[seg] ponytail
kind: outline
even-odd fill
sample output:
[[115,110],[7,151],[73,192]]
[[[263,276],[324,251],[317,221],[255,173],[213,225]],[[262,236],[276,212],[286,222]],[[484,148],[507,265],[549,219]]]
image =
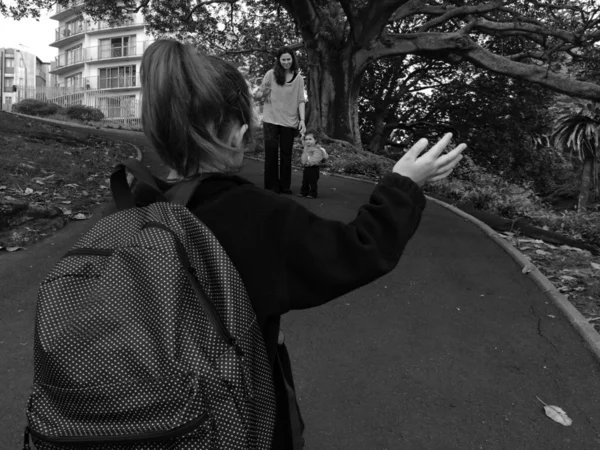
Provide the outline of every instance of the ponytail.
[[227,142],[234,125],[250,124],[252,116],[252,103],[247,85],[239,71],[225,61],[199,53],[191,46],[172,40],[158,40],[149,46],[144,53],[141,64],[142,100],[142,121],[144,132],[163,162],[183,176],[192,176],[202,171],[234,172],[240,169],[240,153],[243,149],[233,147]]

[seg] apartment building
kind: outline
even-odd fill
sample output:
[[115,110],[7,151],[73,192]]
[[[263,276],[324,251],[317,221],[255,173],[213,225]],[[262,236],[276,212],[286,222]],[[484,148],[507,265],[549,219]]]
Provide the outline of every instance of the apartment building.
[[49,84],[50,77],[49,73],[50,67],[50,63],[44,63],[35,55],[22,49],[10,48],[0,48],[0,91],[1,109],[10,111],[13,104],[17,103],[25,98],[36,98],[36,93],[44,90]]
[[67,6],[57,5],[56,13],[51,18],[59,22],[51,46],[58,48],[59,53],[51,67],[51,72],[55,77],[54,88],[47,90],[48,99],[63,106],[82,104],[100,109],[108,119],[133,123],[139,121],[140,113],[141,93],[139,72],[142,53],[152,41],[146,34],[144,22],[142,14],[133,14],[118,23],[98,22],[80,18],[83,1],[74,0]]

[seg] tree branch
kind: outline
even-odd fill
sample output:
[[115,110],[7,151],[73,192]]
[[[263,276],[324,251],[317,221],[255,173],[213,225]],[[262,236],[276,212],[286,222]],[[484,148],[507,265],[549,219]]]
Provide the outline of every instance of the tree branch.
[[[217,3],[223,3],[234,4],[238,2],[240,0],[206,0],[198,3],[194,6],[183,20],[184,22],[188,22],[191,18],[194,12],[200,8],[207,5]],[[147,1],[146,4],[148,3]]]
[[463,6],[451,9],[438,17],[427,22],[417,31],[419,32],[425,32],[454,18],[464,16],[484,13],[496,10],[501,7],[503,3],[501,0],[499,0],[486,4],[474,6]]
[[380,42],[370,50],[362,49],[356,53],[357,67],[375,60],[386,57],[391,57],[408,53],[421,55],[445,61],[453,57],[458,61],[469,61],[474,65],[499,74],[536,83],[553,91],[577,97],[600,101],[600,85],[592,83],[579,81],[558,75],[550,71],[545,67],[522,63],[493,53],[481,47],[469,37],[458,33],[442,33],[428,32],[422,33],[389,35],[386,42]]
[[411,1],[409,0],[369,0],[368,4],[364,9],[359,12],[361,20],[356,23],[355,32],[355,43],[359,46],[363,47],[367,46],[373,41],[382,33],[390,18],[398,8]]

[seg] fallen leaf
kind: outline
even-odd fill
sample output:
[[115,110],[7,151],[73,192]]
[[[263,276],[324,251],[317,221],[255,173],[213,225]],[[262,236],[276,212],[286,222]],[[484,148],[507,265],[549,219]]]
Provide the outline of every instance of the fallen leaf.
[[570,281],[574,281],[577,279],[574,277],[566,275],[563,275],[559,277],[561,280]]
[[8,188],[5,186],[0,186],[0,190],[4,190]]
[[536,250],[536,254],[542,255],[543,256],[548,255],[551,253],[543,250],[538,250],[540,249]]
[[557,316],[555,316],[550,314],[548,314],[548,318],[549,317],[553,319]]
[[29,188],[26,188],[25,190],[25,194],[28,195],[32,194],[34,192],[33,189]]
[[561,424],[565,426],[570,426],[572,423],[572,419],[570,419],[565,411],[561,408],[557,406],[552,405],[548,405],[544,402],[537,396],[535,397],[544,405],[544,409],[547,416],[556,422]]
[[600,270],[600,264],[592,262],[590,262],[590,263],[592,267],[593,268],[597,270]]
[[6,250],[10,252],[14,252],[20,250],[25,250],[25,248],[23,247],[6,247]]
[[522,272],[524,274],[526,274],[532,271],[532,265],[530,264],[528,264],[523,267]]
[[40,185],[44,185],[46,184],[42,181],[38,179],[34,181],[36,182],[35,183],[39,184]]
[[82,195],[87,197],[88,195],[89,197],[89,193],[87,191],[83,190],[82,193]]
[[69,200],[64,200],[60,202],[63,204],[69,204],[73,203]]
[[78,220],[85,220],[89,217],[85,216],[83,213],[79,213],[75,215],[74,214],[73,219]]
[[522,246],[524,247],[520,247],[519,250],[527,250],[533,248],[530,246]]
[[5,196],[4,199],[7,201],[16,201],[17,199],[13,197],[9,196]]

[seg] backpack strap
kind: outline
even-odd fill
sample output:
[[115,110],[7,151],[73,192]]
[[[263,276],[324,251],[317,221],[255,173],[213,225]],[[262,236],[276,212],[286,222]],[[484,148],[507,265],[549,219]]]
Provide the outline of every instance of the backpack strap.
[[185,206],[188,204],[199,185],[206,179],[206,175],[200,175],[193,178],[181,181],[176,184],[167,191],[164,194],[168,201]]
[[154,177],[148,169],[140,162],[134,159],[130,159],[122,162],[116,166],[110,178],[110,186],[118,211],[136,207],[134,196],[127,180],[126,168],[133,176],[136,180],[143,183],[152,190],[158,201],[168,201],[161,190],[158,186]]
[[275,370],[279,371],[284,384],[287,396],[287,401],[289,413],[292,443],[292,450],[302,450],[304,447],[304,441],[303,434],[305,426],[300,411],[295,392],[291,369],[291,363],[287,349],[284,343],[278,342],[275,363]]

